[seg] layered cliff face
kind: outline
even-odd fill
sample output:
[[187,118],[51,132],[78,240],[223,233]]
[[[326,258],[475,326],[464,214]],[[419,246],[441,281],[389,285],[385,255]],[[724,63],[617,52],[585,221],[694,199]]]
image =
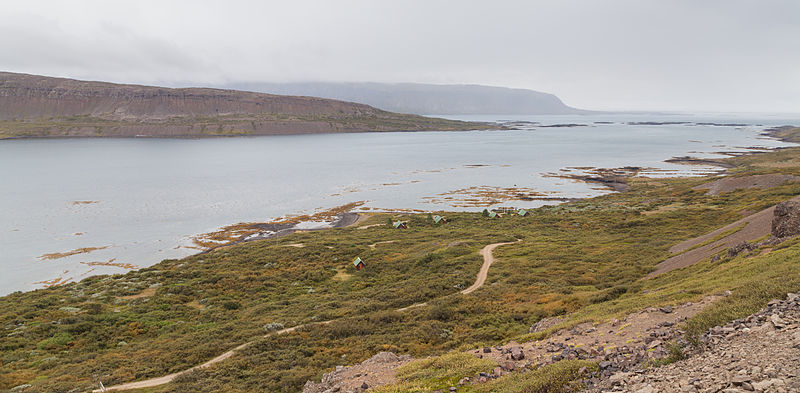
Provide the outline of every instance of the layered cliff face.
[[392,84],[382,83],[337,83],[315,82],[293,83],[254,83],[229,84],[223,87],[276,94],[305,95],[363,103],[388,111],[426,115],[446,114],[455,115],[489,114],[496,115],[555,115],[586,114],[591,112],[566,106],[556,95],[525,89],[516,89],[477,85],[442,85],[407,83]]
[[231,90],[200,88],[185,88],[181,89],[82,81],[22,74],[0,72],[0,137],[75,136],[171,136],[244,135],[311,133],[351,131],[434,130],[450,130],[488,128],[484,125],[390,113],[362,104],[311,97],[284,96]]
[[82,81],[22,74],[0,73],[0,120],[17,119],[33,119],[74,116],[92,116],[111,120],[146,119],[162,119],[187,116],[211,116],[241,114],[333,115],[374,115],[381,111],[365,105],[310,97],[284,96],[229,90],[198,88],[179,89]]

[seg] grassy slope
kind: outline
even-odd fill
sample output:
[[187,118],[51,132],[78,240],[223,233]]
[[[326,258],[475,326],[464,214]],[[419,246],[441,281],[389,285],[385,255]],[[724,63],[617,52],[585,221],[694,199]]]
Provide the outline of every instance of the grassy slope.
[[[791,273],[800,268],[800,245],[793,245],[763,256],[737,258],[717,264],[703,263],[646,281],[637,281],[668,255],[669,246],[739,219],[741,210],[756,211],[800,193],[800,184],[789,184],[767,190],[743,190],[714,197],[690,189],[706,179],[677,179],[669,180],[636,180],[629,192],[535,210],[529,217],[507,217],[493,221],[476,214],[448,214],[451,223],[435,226],[423,215],[408,215],[410,230],[394,230],[384,226],[363,230],[345,229],[295,234],[277,241],[254,242],[180,260],[167,260],[152,267],[122,275],[96,277],[57,288],[13,294],[0,299],[0,389],[31,382],[38,391],[58,392],[91,388],[93,375],[102,375],[106,385],[158,376],[194,365],[264,333],[264,324],[279,323],[288,326],[340,317],[330,325],[313,325],[284,336],[262,338],[229,360],[149,392],[210,391],[245,392],[298,392],[304,382],[337,365],[356,363],[382,350],[425,356],[523,337],[531,323],[545,316],[570,313],[570,322],[605,319],[647,306],[695,299],[704,294],[762,283],[756,290],[731,297],[719,312],[697,319],[695,329],[751,309],[764,299],[798,286]],[[800,148],[736,159],[738,173],[792,172],[800,169]],[[523,238],[524,242],[499,248],[486,286],[466,297],[456,292],[471,283],[482,261],[476,252],[487,243]],[[470,373],[454,370],[450,374],[410,377],[408,381],[430,387]],[[158,286],[153,297],[121,299],[152,286]],[[426,300],[432,304],[401,313],[390,310]],[[359,254],[369,267],[357,273],[349,262]],[[640,214],[672,203],[684,207],[651,215]],[[371,249],[368,245],[385,240],[396,240]],[[290,243],[305,243],[306,248],[282,247]],[[353,276],[342,282],[339,271]],[[373,223],[387,220],[378,215]]]

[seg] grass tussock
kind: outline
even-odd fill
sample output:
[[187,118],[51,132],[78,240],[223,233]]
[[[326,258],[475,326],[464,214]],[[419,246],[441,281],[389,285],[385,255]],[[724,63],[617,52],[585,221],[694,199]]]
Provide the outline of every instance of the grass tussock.
[[[556,393],[574,391],[569,387],[576,387],[577,381],[586,376],[586,373],[597,371],[599,368],[595,362],[576,360],[569,360],[551,364],[535,370],[524,373],[517,373],[483,384],[473,386],[469,391],[481,393]],[[580,373],[582,368],[586,368],[585,374]]]
[[373,390],[377,393],[426,392],[439,389],[445,389],[456,385],[461,378],[474,376],[480,372],[488,372],[498,364],[494,361],[478,358],[469,354],[460,352],[452,352],[444,355],[415,361],[397,369],[397,376],[401,383],[380,387]]

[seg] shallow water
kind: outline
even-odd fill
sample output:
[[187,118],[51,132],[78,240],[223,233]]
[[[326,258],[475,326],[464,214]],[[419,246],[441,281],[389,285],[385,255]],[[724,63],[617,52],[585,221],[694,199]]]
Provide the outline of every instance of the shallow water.
[[[267,221],[286,214],[307,213],[365,199],[367,208],[441,210],[480,210],[484,207],[460,207],[461,203],[442,203],[440,194],[473,186],[522,187],[553,197],[587,197],[609,192],[592,185],[544,175],[568,167],[605,167],[638,166],[664,169],[653,176],[703,174],[714,168],[669,164],[662,161],[675,156],[719,157],[718,151],[745,151],[749,147],[778,147],[786,144],[760,136],[760,129],[800,120],[775,117],[752,118],[633,115],[599,116],[514,117],[496,116],[470,117],[481,120],[526,120],[549,124],[578,123],[588,126],[569,128],[538,128],[510,131],[435,132],[278,136],[204,139],[69,139],[0,141],[0,267],[0,294],[42,287],[35,282],[57,278],[77,280],[89,275],[126,272],[125,268],[85,264],[102,261],[146,267],[166,258],[177,258],[192,254],[190,237],[238,222]],[[685,121],[749,123],[747,127],[681,125],[627,125],[628,121]],[[57,259],[41,260],[38,256],[88,247],[107,248]],[[553,202],[535,201],[500,203],[505,206],[534,207]]]

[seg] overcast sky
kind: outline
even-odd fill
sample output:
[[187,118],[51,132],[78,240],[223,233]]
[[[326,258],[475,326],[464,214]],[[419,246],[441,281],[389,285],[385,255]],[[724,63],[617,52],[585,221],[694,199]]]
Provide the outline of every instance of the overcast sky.
[[658,0],[449,1],[427,0],[211,1],[133,0],[66,1],[0,0],[0,70],[108,81],[169,85],[195,85],[250,81],[359,81],[455,84],[469,83],[527,88],[554,93],[570,105],[587,109],[782,112],[800,112],[800,0]]

